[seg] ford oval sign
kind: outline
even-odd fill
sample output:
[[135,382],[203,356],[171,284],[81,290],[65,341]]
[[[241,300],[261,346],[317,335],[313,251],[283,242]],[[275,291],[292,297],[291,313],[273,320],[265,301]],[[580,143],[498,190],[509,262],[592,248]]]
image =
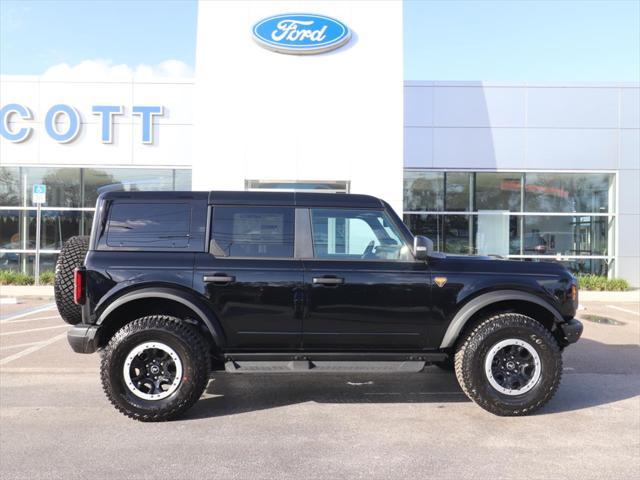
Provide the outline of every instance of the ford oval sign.
[[349,41],[351,33],[348,27],[340,21],[326,16],[311,14],[285,14],[266,18],[253,25],[253,36],[257,43],[266,48],[280,53],[293,54],[316,54],[326,52],[340,47]]

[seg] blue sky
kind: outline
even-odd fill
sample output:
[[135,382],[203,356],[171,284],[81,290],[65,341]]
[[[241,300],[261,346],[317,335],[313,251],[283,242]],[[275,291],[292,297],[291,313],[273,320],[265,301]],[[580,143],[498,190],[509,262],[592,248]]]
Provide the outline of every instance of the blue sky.
[[[404,3],[405,78],[428,80],[565,81],[640,81],[640,2],[636,0],[608,1],[483,1],[471,0],[410,1]],[[154,65],[169,59],[179,60],[194,67],[197,6],[196,0],[64,1],[38,0],[0,0],[0,74],[41,74],[49,67],[63,62],[73,65],[89,59],[102,59],[132,67],[142,64]]]

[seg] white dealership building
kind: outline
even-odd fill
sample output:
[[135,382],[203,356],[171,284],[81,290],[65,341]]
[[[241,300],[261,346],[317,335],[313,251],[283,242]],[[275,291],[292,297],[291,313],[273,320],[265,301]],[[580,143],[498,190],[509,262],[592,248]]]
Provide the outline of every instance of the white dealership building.
[[[31,195],[33,184],[47,184],[47,194],[41,218],[41,268],[50,269],[64,239],[89,231],[96,195],[103,190],[274,189],[367,193],[387,199],[415,232],[431,237],[439,250],[456,253],[482,253],[532,261],[562,261],[573,270],[622,277],[640,286],[640,88],[639,84],[437,82],[403,77],[403,5],[396,1],[292,2],[200,2],[195,75],[172,75],[170,64],[164,73],[109,69],[100,75],[83,73],[82,68],[58,69],[41,76],[2,76],[0,87],[1,128],[0,143],[0,267],[32,271],[35,253],[36,214]],[[307,12],[309,18],[293,20],[298,29],[290,43],[300,40],[324,42],[320,54],[287,54],[288,45],[264,44],[254,26],[271,17],[287,20],[288,12]],[[332,49],[326,39],[334,25],[349,27]]]

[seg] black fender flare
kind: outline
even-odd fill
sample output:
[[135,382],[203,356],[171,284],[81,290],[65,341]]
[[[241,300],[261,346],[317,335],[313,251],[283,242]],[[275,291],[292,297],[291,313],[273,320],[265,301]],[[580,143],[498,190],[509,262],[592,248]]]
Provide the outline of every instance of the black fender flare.
[[479,295],[463,306],[456,314],[450,323],[445,333],[440,346],[441,349],[453,347],[460,333],[465,325],[474,314],[483,308],[492,304],[504,301],[523,301],[536,304],[548,310],[554,317],[556,322],[563,322],[564,320],[559,311],[552,305],[548,302],[533,294],[517,290],[499,290]]
[[142,288],[127,293],[117,298],[106,306],[96,321],[96,325],[102,325],[109,316],[113,312],[120,307],[132,301],[143,299],[150,299],[157,298],[174,301],[183,305],[194,311],[207,328],[215,341],[217,347],[221,348],[225,346],[226,342],[225,335],[217,318],[211,311],[206,302],[191,294],[179,290],[163,287],[158,288]]

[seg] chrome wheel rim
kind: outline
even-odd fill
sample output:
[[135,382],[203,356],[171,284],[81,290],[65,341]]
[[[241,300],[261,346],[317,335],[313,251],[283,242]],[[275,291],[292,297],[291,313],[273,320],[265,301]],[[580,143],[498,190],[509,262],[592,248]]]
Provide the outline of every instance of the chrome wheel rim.
[[490,348],[485,360],[485,372],[490,385],[499,392],[505,395],[514,396],[521,395],[531,390],[540,381],[541,371],[541,363],[539,355],[532,345],[520,339],[511,338],[500,341]]
[[175,351],[166,344],[159,342],[148,342],[135,346],[127,356],[123,368],[123,373],[125,384],[130,391],[139,398],[147,400],[160,400],[168,397],[178,389],[182,376],[183,369],[181,360]]

